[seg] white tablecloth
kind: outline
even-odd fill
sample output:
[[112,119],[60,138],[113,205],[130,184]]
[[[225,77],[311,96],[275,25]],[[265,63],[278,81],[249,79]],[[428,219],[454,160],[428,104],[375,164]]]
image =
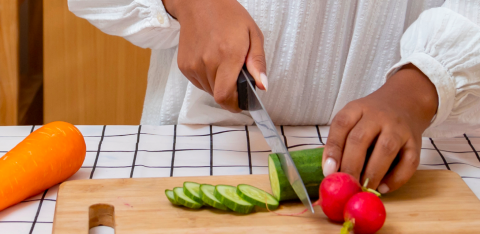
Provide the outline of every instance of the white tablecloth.
[[[109,178],[191,176],[257,174],[267,174],[267,160],[269,148],[258,129],[254,126],[225,127],[209,126],[78,126],[85,138],[87,149],[86,158],[82,167],[70,180]],[[432,139],[424,138],[419,169],[451,170],[457,172],[480,199],[480,161],[479,152],[475,149],[480,149],[480,130],[454,138]],[[25,234],[29,233],[42,234],[52,233],[52,229],[58,185],[36,196],[28,199],[19,204],[0,212],[0,234]],[[277,129],[285,136],[289,150],[298,150],[320,146],[326,141],[329,128],[316,126],[300,127],[284,126]],[[41,126],[14,126],[10,127],[0,127],[0,157],[21,141],[33,130]]]

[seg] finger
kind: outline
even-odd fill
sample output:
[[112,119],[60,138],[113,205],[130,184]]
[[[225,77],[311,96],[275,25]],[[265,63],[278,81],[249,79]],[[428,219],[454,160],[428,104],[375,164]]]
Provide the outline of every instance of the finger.
[[198,89],[203,90],[213,96],[213,92],[209,86],[208,81],[206,82],[201,82],[201,80],[198,76],[196,71],[197,67],[197,66],[192,65],[188,65],[184,62],[180,63],[181,62],[179,59],[178,64],[179,62],[179,68],[181,72],[192,84],[198,88]]
[[212,95],[214,91],[215,79],[219,64],[220,64],[220,60],[218,59],[218,55],[210,53],[205,53],[207,54],[204,54],[201,61],[203,69],[202,74],[206,81],[208,81],[211,91],[212,89]]
[[366,158],[367,150],[378,135],[381,130],[380,125],[372,121],[361,119],[352,129],[349,133],[347,137],[341,162],[340,171],[350,174],[359,180]]
[[204,90],[202,85],[194,78],[189,78],[187,77],[188,80],[196,87],[201,90]]
[[376,189],[381,181],[389,170],[390,166],[407,140],[406,136],[402,136],[396,131],[391,130],[387,130],[381,132],[377,140],[372,154],[366,166],[365,171],[362,177],[362,182],[368,178],[369,180],[367,187],[371,188]]
[[420,161],[419,157],[420,153],[420,147],[421,143],[416,143],[413,139],[409,139],[405,145],[402,149],[399,156],[400,158],[398,165],[389,173],[387,174],[378,187],[378,191],[381,193],[386,193],[394,191],[399,188],[407,182],[413,175],[417,169]]
[[362,113],[360,109],[350,107],[348,104],[345,108],[338,112],[332,121],[330,128],[329,133],[325,147],[322,162],[322,166],[324,175],[327,176],[333,173],[338,171],[339,164],[341,161],[345,143],[347,136],[350,131],[360,119],[362,117]]
[[235,113],[241,112],[241,110],[238,106],[237,79],[239,73],[243,65],[243,62],[235,61],[227,61],[227,62],[220,64],[217,71],[215,79],[214,93],[214,97],[215,101],[225,109]]
[[213,96],[214,91],[213,87],[214,81],[210,82],[210,81],[207,74],[207,68],[202,64],[200,67],[199,65],[195,71],[196,77],[196,79],[201,85],[206,92]]
[[202,60],[198,60],[189,69],[190,73],[193,73],[194,76],[196,81],[202,86],[203,90],[213,96],[213,90],[211,86],[207,76],[206,67]]
[[262,90],[268,90],[268,80],[266,74],[266,65],[265,54],[263,44],[264,44],[262,32],[257,27],[250,31],[250,47],[246,59],[246,65],[248,70],[255,80],[257,87]]

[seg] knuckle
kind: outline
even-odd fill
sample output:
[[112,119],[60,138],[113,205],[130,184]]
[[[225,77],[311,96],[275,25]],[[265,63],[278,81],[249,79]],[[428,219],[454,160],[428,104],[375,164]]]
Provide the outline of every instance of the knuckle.
[[418,153],[414,153],[416,154],[410,154],[408,155],[404,158],[405,162],[407,165],[415,168],[418,167],[418,166],[420,162],[420,158]]
[[326,146],[327,147],[331,149],[339,151],[343,150],[343,146],[339,140],[333,139],[327,139]]
[[228,102],[230,95],[227,93],[223,91],[214,91],[214,98],[215,102],[216,102],[221,105],[226,105]]
[[191,61],[184,61],[180,63],[179,62],[178,66],[181,72],[191,73],[195,71],[198,67],[198,66],[195,62]]
[[383,137],[378,143],[381,148],[382,152],[383,152],[387,154],[396,154],[400,146],[400,137],[393,135],[394,136]]
[[236,50],[236,46],[229,40],[226,40],[219,43],[218,44],[218,49],[220,53],[225,54],[231,54]]
[[202,55],[201,59],[204,65],[205,64],[211,64],[216,62],[218,57],[219,56],[217,56],[212,53],[206,53]]
[[264,54],[257,54],[250,57],[251,61],[257,65],[259,65],[265,67],[266,67],[266,63],[265,56]]
[[339,126],[337,127],[345,128],[351,126],[352,122],[352,121],[349,115],[343,112],[339,112],[335,117],[332,122],[332,125]]
[[357,145],[364,143],[365,143],[366,139],[366,134],[365,130],[361,129],[355,129],[351,131],[347,138],[347,141],[350,143]]
[[178,66],[180,70],[180,71],[185,72],[187,71],[188,67],[186,63],[184,62],[182,62],[178,61]]

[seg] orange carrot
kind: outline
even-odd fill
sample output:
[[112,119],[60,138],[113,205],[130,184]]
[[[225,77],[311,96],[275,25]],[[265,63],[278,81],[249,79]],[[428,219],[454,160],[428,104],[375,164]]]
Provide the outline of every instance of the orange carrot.
[[74,126],[68,123],[62,122],[52,122],[40,128],[32,133],[10,151],[0,158],[0,211],[6,208],[16,204],[53,186],[64,181],[77,172],[83,164],[86,153],[86,147],[84,139],[79,130]]

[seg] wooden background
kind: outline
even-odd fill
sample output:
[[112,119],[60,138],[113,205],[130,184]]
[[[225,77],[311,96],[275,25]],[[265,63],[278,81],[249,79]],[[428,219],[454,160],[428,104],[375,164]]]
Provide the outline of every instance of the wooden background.
[[142,110],[144,97],[146,89],[150,55],[150,50],[143,49],[132,44],[122,38],[107,35],[96,28],[85,20],[77,17],[69,11],[66,0],[44,0],[44,123],[59,120],[65,121],[75,124],[100,125],[109,124],[139,124]]
[[85,20],[79,18],[69,11],[66,0],[0,0],[0,125],[40,124],[60,120],[76,124],[107,124],[111,125],[128,124],[138,125],[140,121],[147,81],[150,55],[150,50],[140,48],[119,37],[106,35]]
[[18,58],[19,54],[18,37],[18,15],[19,3],[14,0],[0,0],[0,125],[16,125],[18,122],[18,96],[19,74],[19,69]]

